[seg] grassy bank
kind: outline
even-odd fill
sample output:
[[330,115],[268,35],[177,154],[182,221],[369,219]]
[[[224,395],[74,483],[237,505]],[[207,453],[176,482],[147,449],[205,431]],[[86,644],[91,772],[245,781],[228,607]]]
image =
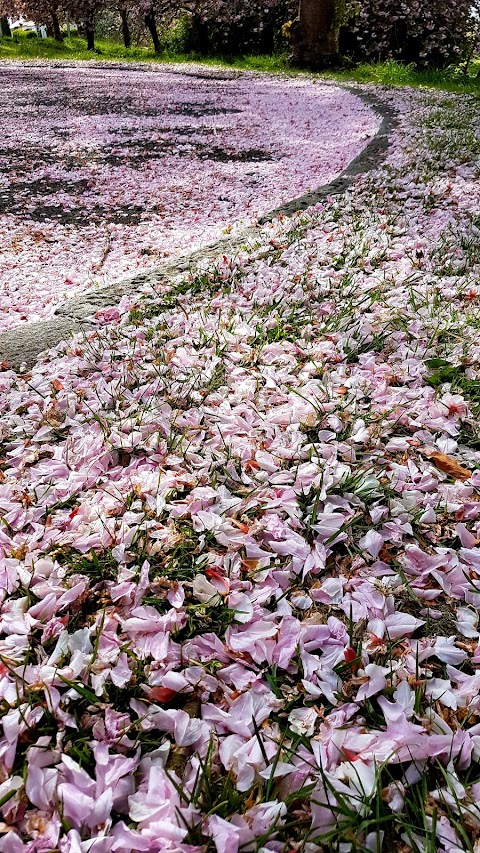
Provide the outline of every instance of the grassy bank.
[[460,66],[453,66],[444,70],[418,70],[412,65],[403,65],[394,61],[375,64],[363,64],[351,69],[346,69],[329,75],[337,79],[362,83],[371,82],[379,85],[425,87],[460,93],[480,93],[480,80],[476,76],[480,66],[480,61],[476,60],[471,63],[467,75]]
[[86,40],[76,37],[66,39],[60,43],[51,38],[42,39],[21,37],[17,39],[7,38],[0,38],[0,60],[33,60],[38,59],[87,61],[98,60],[136,62],[195,62],[200,61],[205,64],[230,66],[247,69],[275,72],[290,70],[286,55],[264,56],[249,56],[230,59],[218,56],[206,57],[196,53],[177,53],[166,50],[157,55],[150,46],[133,46],[127,50],[121,43],[109,41],[97,40],[95,51],[87,51]]
[[[0,39],[0,60],[79,60],[86,61],[99,60],[131,62],[201,62],[205,64],[269,72],[297,73],[289,64],[287,54],[269,55],[254,55],[234,57],[213,56],[207,57],[194,53],[177,53],[166,50],[157,56],[152,48],[140,46],[127,49],[117,42],[97,40],[95,52],[87,51],[85,39],[74,37],[59,43],[50,38],[45,39],[17,37],[17,39],[6,38]],[[461,67],[452,67],[442,71],[435,70],[419,71],[412,65],[405,66],[393,61],[375,64],[365,64],[332,72],[325,72],[323,76],[343,82],[375,83],[379,85],[423,87],[439,89],[452,92],[477,94],[480,90],[480,80],[476,76],[480,68],[480,58],[471,63],[468,74],[464,73]]]

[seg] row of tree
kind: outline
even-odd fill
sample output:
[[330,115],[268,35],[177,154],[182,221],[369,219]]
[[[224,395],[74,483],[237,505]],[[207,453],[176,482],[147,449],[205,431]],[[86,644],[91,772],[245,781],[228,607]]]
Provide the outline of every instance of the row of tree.
[[242,40],[241,31],[259,34],[263,29],[276,27],[278,31],[290,15],[294,17],[298,9],[298,0],[264,0],[260,3],[255,0],[184,0],[180,3],[176,0],[0,0],[0,18],[21,17],[46,25],[48,33],[58,40],[62,39],[62,23],[67,16],[76,22],[87,39],[88,49],[94,50],[95,25],[100,14],[113,11],[118,15],[125,47],[130,47],[132,40],[132,27],[137,30],[139,23],[146,28],[151,38],[155,52],[161,52],[159,26],[165,28],[180,16],[189,21],[190,28],[197,34],[200,48],[209,46],[208,36],[213,30],[217,35],[215,47],[219,46],[224,38],[231,49],[236,38]]
[[0,16],[21,16],[47,26],[47,31],[60,41],[62,37],[62,24],[67,16],[78,24],[86,38],[89,49],[94,50],[96,22],[102,13],[115,13],[120,25],[125,47],[130,47],[132,27],[138,32],[139,25],[148,30],[156,53],[161,51],[159,28],[163,30],[179,19],[186,21],[193,38],[190,46],[201,52],[238,53],[253,49],[266,52],[274,46],[273,34],[288,30],[293,47],[293,59],[298,64],[320,67],[337,61],[342,54],[354,59],[379,61],[394,58],[419,65],[442,67],[472,53],[479,45],[480,0],[179,0],[51,0],[0,0]]
[[137,3],[119,0],[0,0],[0,18],[23,18],[47,26],[47,33],[59,41],[63,39],[62,26],[66,20],[71,19],[78,23],[87,40],[88,49],[93,50],[95,46],[95,25],[99,14],[107,10],[113,10],[117,12],[121,21],[123,35],[126,48],[131,46],[131,35],[130,22],[133,16],[143,16],[145,25],[153,26],[154,45],[156,50],[160,48],[155,22],[156,0],[142,0]]

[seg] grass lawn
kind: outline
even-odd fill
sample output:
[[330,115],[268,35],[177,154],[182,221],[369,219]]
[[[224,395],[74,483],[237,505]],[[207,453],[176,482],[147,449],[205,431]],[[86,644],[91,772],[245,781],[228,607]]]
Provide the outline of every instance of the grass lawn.
[[[46,39],[17,37],[0,39],[0,60],[11,60],[60,59],[89,61],[98,60],[137,62],[200,62],[207,64],[274,73],[279,72],[294,74],[299,73],[290,66],[287,54],[241,56],[232,58],[219,56],[205,57],[195,53],[175,53],[167,50],[156,56],[152,48],[140,46],[127,49],[120,43],[98,40],[95,52],[87,51],[85,39],[73,37],[60,43],[51,38]],[[419,71],[412,65],[402,65],[394,61],[375,64],[368,63],[338,71],[324,72],[323,76],[344,82],[373,83],[380,85],[424,87],[435,88],[452,92],[477,94],[480,90],[480,80],[476,75],[480,68],[480,58],[472,62],[466,75],[460,67],[453,67],[440,71],[435,70]]]
[[0,468],[0,551],[8,590],[0,607],[0,644],[4,723],[12,742],[5,759],[8,777],[0,791],[10,830],[0,851],[27,851],[15,838],[33,842],[41,806],[43,849],[67,849],[67,842],[106,838],[111,851],[163,853],[166,830],[181,849],[209,853],[270,850],[303,853],[451,853],[460,849],[476,853],[480,836],[479,647],[480,565],[480,345],[478,140],[473,130],[479,114],[475,100],[436,92],[397,89],[378,93],[401,117],[388,161],[346,193],[317,208],[267,226],[240,251],[126,298],[93,327],[44,357],[29,373],[0,372],[2,457]]
[[[341,194],[291,218],[281,217],[261,227],[238,249],[131,293],[26,372],[0,370],[0,709],[1,715],[0,853],[52,850],[127,853],[183,850],[192,853],[478,853],[480,842],[480,210],[478,103],[455,93],[477,92],[478,82],[450,73],[423,75],[391,64],[329,75],[332,79],[374,81],[379,98],[399,115],[387,159]],[[51,53],[56,59],[88,57],[77,39]],[[20,58],[34,58],[38,44],[22,42]],[[285,60],[263,60],[267,71],[286,71]],[[125,59],[109,46],[96,58]],[[154,58],[146,50],[130,52],[131,60]],[[91,116],[78,129],[91,140]],[[229,64],[253,69],[255,59]],[[452,88],[455,94],[418,87]]]

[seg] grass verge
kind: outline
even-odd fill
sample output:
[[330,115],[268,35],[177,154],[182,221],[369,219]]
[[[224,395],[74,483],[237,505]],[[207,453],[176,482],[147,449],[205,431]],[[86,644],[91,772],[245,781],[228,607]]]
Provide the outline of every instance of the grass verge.
[[[205,57],[197,53],[176,53],[166,50],[156,55],[150,47],[132,47],[128,49],[116,42],[97,40],[95,52],[86,50],[86,40],[73,36],[60,43],[51,38],[43,39],[18,39],[6,38],[0,39],[0,60],[34,60],[38,59],[87,61],[98,60],[130,62],[174,63],[199,62],[203,64],[274,73],[280,72],[292,74],[300,73],[290,66],[287,54],[261,55],[251,55],[234,57],[216,56]],[[406,65],[393,61],[378,63],[367,63],[335,71],[323,72],[318,76],[345,82],[372,83],[377,85],[423,87],[464,94],[478,94],[480,90],[480,78],[476,77],[480,70],[480,57],[471,63],[466,74],[461,66],[453,66],[443,70],[417,70],[413,64]]]

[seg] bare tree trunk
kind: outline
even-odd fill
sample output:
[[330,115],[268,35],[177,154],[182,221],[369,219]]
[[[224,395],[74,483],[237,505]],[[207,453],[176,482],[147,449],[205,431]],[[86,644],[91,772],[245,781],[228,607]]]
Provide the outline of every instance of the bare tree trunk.
[[8,20],[6,17],[2,17],[1,19],[0,17],[0,37],[9,36],[11,36],[11,32],[9,27]]
[[87,42],[87,50],[91,51],[95,51],[94,34],[94,21],[91,17],[85,20],[85,31]]
[[160,54],[161,50],[161,47],[156,24],[154,12],[149,12],[145,17],[145,23],[150,33],[154,47],[155,54]]
[[300,0],[298,18],[292,23],[291,34],[293,49],[291,58],[293,63],[315,69],[325,68],[339,63],[340,59],[339,48],[339,34],[341,14],[341,0]]
[[122,34],[125,48],[131,48],[131,34],[128,19],[128,10],[124,7],[120,7],[120,13],[122,25]]
[[54,36],[55,40],[59,42],[63,42],[63,37],[61,32],[59,20],[58,16],[55,10],[51,8],[51,17]]

